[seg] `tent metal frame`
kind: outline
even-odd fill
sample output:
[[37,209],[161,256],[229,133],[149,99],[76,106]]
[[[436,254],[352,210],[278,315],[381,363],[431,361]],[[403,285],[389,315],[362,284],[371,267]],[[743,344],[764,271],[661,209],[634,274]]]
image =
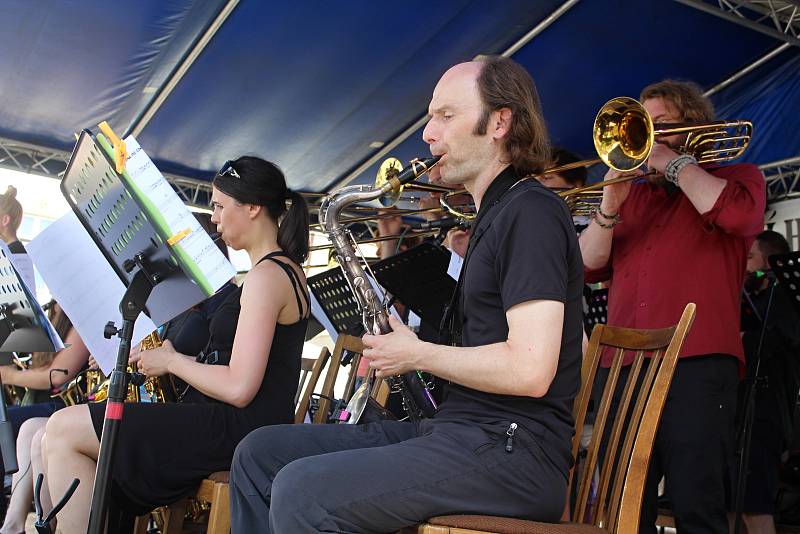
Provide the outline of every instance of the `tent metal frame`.
[[[61,180],[70,157],[70,152],[51,149],[31,144],[0,138],[0,168]],[[211,182],[169,174],[163,174],[187,206],[197,209],[208,209],[210,205],[211,191]]]
[[[674,0],[681,3],[782,41],[780,45],[707,90],[705,94],[709,96],[724,88],[788,49],[800,46],[800,0]],[[0,138],[0,167],[61,180],[70,156],[69,152],[8,139]],[[157,93],[150,105],[129,127],[128,131],[141,132],[235,8],[240,0],[229,0]],[[773,201],[800,195],[800,155],[761,165],[766,179],[768,200]],[[211,186],[209,181],[169,174],[164,175],[185,203],[191,207],[204,209],[210,206]],[[383,146],[378,151],[347,174],[334,187],[345,185],[381,159],[425,124],[428,118],[425,114]],[[501,54],[510,57],[544,31],[580,0],[567,0]]]
[[674,0],[677,2],[697,9],[774,38],[794,46],[800,46],[800,2],[796,0],[715,0],[711,1],[695,0]]

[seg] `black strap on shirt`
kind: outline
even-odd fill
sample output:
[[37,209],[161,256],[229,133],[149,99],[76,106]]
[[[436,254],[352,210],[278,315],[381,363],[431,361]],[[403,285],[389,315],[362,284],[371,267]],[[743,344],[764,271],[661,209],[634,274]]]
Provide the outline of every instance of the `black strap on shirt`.
[[440,342],[444,344],[461,345],[462,319],[461,307],[463,286],[467,266],[473,252],[499,211],[492,209],[502,200],[506,193],[522,180],[510,165],[496,177],[488,187],[483,197],[483,201],[473,224],[466,255],[460,271],[456,287],[452,297],[445,309],[440,325],[439,334]]
[[[262,257],[256,264],[257,265],[265,260],[269,260],[280,267],[287,275],[292,285],[296,299],[298,310],[300,316],[299,320],[307,318],[310,311],[310,302],[307,293],[302,289],[302,283],[297,273],[292,267],[281,261],[274,259],[277,257],[284,257],[289,258],[288,254],[282,251],[276,251]],[[306,304],[306,312],[303,314],[303,305],[300,296],[301,293]]]

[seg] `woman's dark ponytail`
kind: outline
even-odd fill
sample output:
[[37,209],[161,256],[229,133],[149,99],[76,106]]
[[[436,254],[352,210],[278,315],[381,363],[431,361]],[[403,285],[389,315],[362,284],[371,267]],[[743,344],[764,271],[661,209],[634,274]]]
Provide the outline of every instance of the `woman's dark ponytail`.
[[278,227],[277,241],[282,250],[296,263],[301,264],[307,259],[309,251],[309,228],[310,222],[307,202],[300,193],[287,189],[290,204]]

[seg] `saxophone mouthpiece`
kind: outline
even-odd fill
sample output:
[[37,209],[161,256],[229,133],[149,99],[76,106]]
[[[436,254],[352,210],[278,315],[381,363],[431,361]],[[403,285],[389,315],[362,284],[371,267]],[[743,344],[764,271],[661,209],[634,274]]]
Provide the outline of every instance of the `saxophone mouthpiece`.
[[416,158],[410,162],[408,166],[400,172],[396,178],[402,186],[421,176],[429,171],[437,164],[441,157],[442,156],[435,156],[433,157],[420,159]]
[[390,191],[415,180],[433,168],[440,160],[442,156],[435,156],[431,158],[416,158],[412,159],[408,166],[394,176],[388,177],[387,183],[392,184],[385,190]]

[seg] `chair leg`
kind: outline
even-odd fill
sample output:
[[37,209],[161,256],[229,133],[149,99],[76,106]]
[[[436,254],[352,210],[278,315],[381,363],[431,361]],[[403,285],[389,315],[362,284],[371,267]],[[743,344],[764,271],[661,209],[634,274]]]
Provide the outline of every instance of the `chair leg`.
[[148,522],[151,514],[147,514],[136,517],[134,524],[133,534],[146,534],[148,526]]
[[215,483],[213,493],[213,500],[209,517],[208,524],[207,534],[229,534],[230,530],[230,514],[229,485],[225,483]]
[[162,534],[181,534],[183,530],[183,525],[186,513],[187,505],[188,504],[187,499],[181,499],[181,500],[168,506],[166,509],[164,516],[164,524]]

